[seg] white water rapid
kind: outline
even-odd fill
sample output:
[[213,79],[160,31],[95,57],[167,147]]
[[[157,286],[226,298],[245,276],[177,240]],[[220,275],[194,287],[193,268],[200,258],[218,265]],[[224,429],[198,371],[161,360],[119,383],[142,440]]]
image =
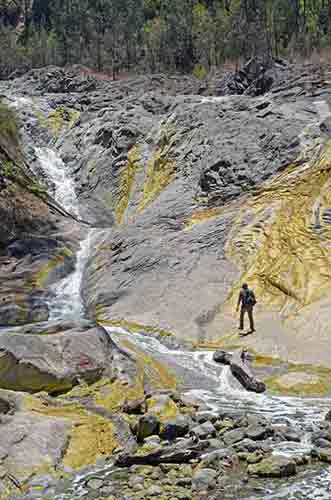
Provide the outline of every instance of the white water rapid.
[[[64,278],[55,283],[51,288],[51,297],[48,302],[49,312],[49,320],[76,320],[84,316],[84,309],[81,298],[81,285],[83,272],[89,255],[90,242],[91,238],[91,230],[87,229],[87,235],[80,243],[80,248],[77,253],[75,270]],[[73,182],[66,166],[56,152],[48,148],[35,148],[35,152],[44,178],[50,193],[52,194],[54,198],[63,208],[74,216],[79,217],[79,205],[75,191]]]

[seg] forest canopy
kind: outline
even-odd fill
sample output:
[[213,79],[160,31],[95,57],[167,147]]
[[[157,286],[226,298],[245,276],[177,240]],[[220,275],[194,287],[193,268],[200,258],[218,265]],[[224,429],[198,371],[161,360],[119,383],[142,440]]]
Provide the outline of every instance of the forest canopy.
[[219,66],[227,60],[246,59],[258,53],[288,56],[296,53],[306,56],[331,45],[330,23],[331,17],[331,0],[31,0],[0,0],[0,75],[6,78],[12,71],[52,64],[58,65],[83,64],[99,72],[138,71],[144,70],[151,72],[170,71],[193,72],[201,79],[213,66]]

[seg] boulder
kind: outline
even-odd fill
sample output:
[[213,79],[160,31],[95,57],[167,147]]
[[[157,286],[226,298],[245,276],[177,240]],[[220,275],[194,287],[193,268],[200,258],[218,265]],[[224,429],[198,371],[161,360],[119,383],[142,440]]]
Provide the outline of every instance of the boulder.
[[177,416],[177,417],[167,421],[162,426],[161,430],[160,435],[163,439],[171,441],[177,438],[185,436],[189,431],[192,424],[191,419],[187,416]]
[[48,468],[56,467],[62,459],[68,446],[72,425],[69,419],[42,415],[35,412],[29,412],[26,408],[26,394],[0,390],[0,395],[3,411],[1,418],[1,427],[2,435],[0,447],[1,466],[9,473],[22,482],[30,477],[34,472],[43,469],[47,464]]
[[324,447],[322,448],[314,448],[311,453],[313,458],[316,458],[322,462],[329,463],[331,463],[331,447],[327,448],[328,447]]
[[146,438],[153,435],[158,434],[160,429],[160,422],[158,418],[154,415],[150,415],[146,414],[139,418],[135,431],[137,436],[137,440],[141,442]]
[[295,475],[297,471],[295,461],[289,458],[278,456],[273,456],[264,459],[256,464],[252,464],[248,466],[247,470],[249,474],[261,477],[274,478],[280,478],[289,477]]
[[225,433],[222,437],[226,445],[230,446],[236,443],[244,440],[245,436],[245,430],[241,429],[235,429]]
[[263,450],[263,451],[267,452],[270,450],[270,446],[268,444],[261,442],[257,442],[250,439],[245,438],[244,440],[234,443],[233,446],[236,452],[252,453],[259,450]]
[[201,469],[194,473],[192,480],[192,485],[194,490],[203,491],[214,488],[215,486],[215,481],[217,476],[217,472],[213,469],[207,468],[203,469]]
[[214,426],[211,422],[208,421],[204,423],[191,429],[190,433],[198,438],[202,440],[206,439],[209,437],[214,437],[216,434],[216,430]]
[[67,391],[82,381],[89,383],[97,381],[109,368],[109,361],[112,349],[107,336],[102,328],[97,327],[86,329],[86,324],[81,327],[65,329],[61,332],[51,334],[47,334],[47,325],[42,324],[39,333],[21,333],[19,328],[9,332],[3,330],[0,334],[0,388],[19,391],[34,392],[46,391],[50,393],[58,393]]
[[267,426],[256,425],[252,424],[252,425],[248,426],[245,432],[247,438],[256,441],[260,440],[264,440],[273,435],[273,429]]

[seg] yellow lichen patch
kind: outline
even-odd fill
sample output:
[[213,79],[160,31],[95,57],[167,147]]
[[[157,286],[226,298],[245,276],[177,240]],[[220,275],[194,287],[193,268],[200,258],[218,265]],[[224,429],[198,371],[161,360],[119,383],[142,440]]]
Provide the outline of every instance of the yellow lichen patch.
[[301,371],[297,369],[293,369],[284,374],[270,377],[265,380],[268,390],[273,392],[290,395],[309,396],[326,396],[331,394],[331,377],[330,373],[319,373],[311,369],[307,372],[308,368],[305,368],[305,371]]
[[283,361],[279,358],[275,358],[275,357],[257,354],[256,355],[252,349],[248,350],[253,354],[253,358],[252,365],[254,368],[265,367],[279,366]]
[[166,421],[174,417],[176,417],[179,411],[177,406],[175,402],[171,398],[167,398],[165,404],[160,404],[159,400],[154,398],[150,398],[147,403],[148,413],[155,415],[160,418],[161,421]]
[[143,210],[156,199],[160,194],[172,181],[175,175],[176,165],[174,160],[170,159],[170,153],[175,141],[175,137],[176,129],[168,124],[168,125],[162,128],[160,134],[156,150],[148,161],[146,170],[143,195],[138,207],[138,212]]
[[136,172],[139,167],[139,163],[141,159],[140,151],[138,146],[133,146],[130,150],[128,154],[128,159],[126,165],[121,169],[120,176],[120,183],[118,196],[118,200],[116,206],[115,212],[116,216],[116,221],[118,224],[122,224],[125,213],[128,207],[131,196],[134,188],[135,178]]
[[95,464],[98,457],[111,455],[118,446],[115,434],[114,424],[108,420],[98,416],[93,415],[89,415],[74,423],[69,445],[63,460],[63,465],[74,468],[80,468],[88,465]]
[[197,210],[192,213],[190,217],[190,218],[185,221],[185,226],[188,230],[189,229],[197,224],[199,224],[205,222],[218,216],[223,212],[223,209],[219,207],[214,207],[216,208],[210,208],[202,210]]
[[79,111],[62,106],[59,106],[56,110],[52,111],[47,117],[41,111],[36,109],[34,110],[37,117],[41,126],[48,129],[57,137],[64,128],[68,129],[72,127],[79,117],[80,115]]
[[132,333],[139,333],[141,332],[149,334],[154,335],[165,337],[170,337],[175,335],[172,332],[155,327],[141,324],[134,322],[129,321],[120,319],[121,320],[109,320],[99,321],[103,326],[120,327]]
[[33,276],[31,280],[31,284],[40,288],[43,288],[46,284],[50,274],[58,266],[62,266],[66,258],[69,258],[73,256],[73,252],[67,248],[62,250],[59,254],[56,255],[49,261]]
[[160,362],[154,359],[150,356],[145,353],[141,350],[135,345],[127,340],[123,340],[122,345],[136,354],[138,369],[141,377],[144,373],[147,378],[153,389],[176,389],[177,383],[176,377],[170,372],[169,368]]
[[143,380],[138,375],[133,385],[124,384],[119,380],[105,384],[95,393],[95,401],[96,405],[101,406],[112,412],[118,412],[122,407],[125,402],[133,401],[144,397]]
[[70,440],[63,461],[63,465],[74,468],[80,468],[89,465],[95,464],[97,458],[103,455],[111,455],[118,446],[115,434],[114,424],[108,420],[104,418],[89,412],[79,403],[73,403],[66,401],[62,397],[55,406],[33,396],[26,396],[24,400],[24,408],[30,412],[49,417],[57,417],[63,419],[68,419],[72,426],[70,434]]
[[[324,210],[331,206],[331,148],[328,143],[317,159],[303,169],[281,175],[248,201],[235,221],[227,248],[227,256],[244,270],[240,280],[249,282],[264,305],[282,311],[287,317],[297,313],[299,309],[321,298],[326,292],[331,290],[331,254],[329,248],[331,241],[331,226],[323,218]],[[228,298],[232,308],[236,300],[240,284],[238,283]]]

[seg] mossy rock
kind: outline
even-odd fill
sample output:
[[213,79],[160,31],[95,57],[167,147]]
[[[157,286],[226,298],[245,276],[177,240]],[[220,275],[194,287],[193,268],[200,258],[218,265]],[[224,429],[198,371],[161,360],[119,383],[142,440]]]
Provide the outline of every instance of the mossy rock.
[[179,410],[175,402],[167,395],[160,394],[156,394],[147,400],[147,407],[148,413],[155,415],[160,418],[161,421],[165,421],[173,418],[177,416],[179,412]]

